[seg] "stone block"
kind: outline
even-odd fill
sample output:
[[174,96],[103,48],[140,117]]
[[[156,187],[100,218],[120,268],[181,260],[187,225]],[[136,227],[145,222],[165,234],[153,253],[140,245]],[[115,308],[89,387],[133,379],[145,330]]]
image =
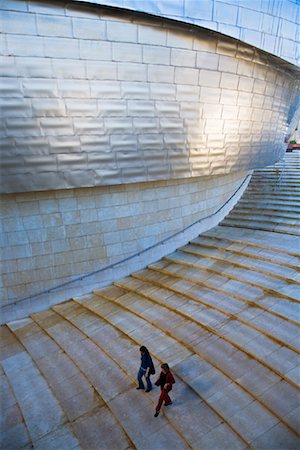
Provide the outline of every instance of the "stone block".
[[73,35],[75,38],[84,39],[98,40],[105,39],[105,22],[100,20],[94,16],[91,18],[72,18],[73,30]]
[[181,67],[176,67],[175,70],[175,83],[178,84],[194,85],[198,85],[199,71],[198,69],[194,69]]
[[[14,77],[16,74],[15,58],[11,58],[10,56],[1,56],[0,65],[0,75],[3,77]],[[5,83],[1,83],[1,93],[6,91],[7,89],[6,84],[10,83],[12,87],[17,85],[21,87],[21,81],[14,78],[10,79],[8,78]],[[20,97],[21,95],[21,91],[19,95]],[[17,93],[18,89],[16,89]],[[14,90],[13,88],[12,91]]]
[[237,104],[241,106],[251,106],[252,99],[253,95],[251,93],[245,92],[240,92],[239,91],[238,96]]
[[21,245],[28,244],[28,239],[27,235],[25,231],[11,231],[7,233],[7,237],[8,245]]
[[1,2],[1,6],[0,7],[2,10],[7,10],[5,9],[12,11],[10,10],[21,11],[27,11],[28,7],[28,4],[19,0],[10,0],[10,2]]
[[180,118],[169,118],[165,117],[161,119],[160,120],[160,128],[163,133],[180,133],[183,129],[184,128],[183,124],[183,120]]
[[222,105],[204,104],[202,110],[202,117],[206,119],[211,119],[215,118],[216,119],[220,119],[221,117],[223,108]]
[[98,112],[100,116],[126,116],[127,114],[127,104],[125,100],[111,100],[113,99],[108,100],[102,99],[104,100],[98,100]]
[[57,97],[57,85],[56,81],[47,79],[29,79],[24,81],[23,79],[22,84],[24,95],[30,97]]
[[158,116],[169,117],[179,117],[179,110],[180,112],[179,102],[171,101],[157,101],[155,104],[156,113]]
[[[90,79],[103,80],[116,80],[117,78],[117,63],[115,62],[103,61],[87,61],[86,63],[86,67],[87,77],[90,81]],[[87,86],[89,83],[87,80],[86,82]]]
[[86,80],[66,80],[61,79],[57,80],[57,89],[58,95],[63,97],[66,98],[86,98],[90,93],[90,86],[88,81]]
[[161,65],[150,65],[149,63],[148,68],[148,81],[152,82],[165,83],[174,83],[174,67],[165,66]]
[[176,29],[172,30],[169,29],[167,33],[167,45],[171,47],[181,48],[185,49],[189,49],[192,50],[193,48],[193,36],[181,31],[175,30]]
[[45,57],[64,58],[68,59],[70,58],[79,59],[79,45],[78,40],[70,38],[63,38],[49,37],[47,38],[43,38],[44,42],[44,53]]
[[236,120],[238,116],[239,109],[237,106],[233,106],[224,104],[222,110],[222,114],[221,118],[227,120],[227,119],[231,120],[235,119]]
[[79,60],[52,59],[52,74],[55,78],[76,79],[86,79],[86,70],[85,61]]
[[35,117],[61,117],[66,116],[66,111],[64,102],[60,99],[50,98],[44,98],[42,102],[41,99],[36,98],[31,101],[32,108],[32,112],[33,112]]
[[128,131],[132,129],[132,119],[130,118],[116,118],[118,119],[110,118],[105,118],[104,121],[104,128],[107,132],[120,134],[128,133]]
[[176,100],[183,101],[196,101],[199,99],[200,93],[200,87],[198,86],[177,84],[176,89]]
[[9,55],[26,56],[34,56],[43,57],[44,53],[43,38],[38,36],[14,35],[7,35],[6,40],[7,44],[7,48]]
[[142,133],[153,133],[157,132],[159,125],[159,123],[158,118],[145,118],[141,117],[139,118],[133,118],[133,127],[137,132]]
[[[72,28],[72,22],[70,18],[66,17],[62,17],[42,14],[38,14],[36,17],[38,35],[42,36],[73,37]],[[27,21],[29,16],[31,15],[27,15]]]
[[170,100],[175,99],[176,93],[176,86],[174,85],[163,83],[150,83],[150,96],[152,99],[163,100],[163,99]]
[[170,56],[171,52],[170,48],[165,48],[167,47],[148,45],[143,45],[143,63],[156,64],[169,65],[170,63]]
[[49,144],[49,153],[53,154],[68,153],[77,153],[81,151],[80,145],[80,141],[78,136],[66,137],[65,136],[59,137],[52,137],[50,136],[48,140]]
[[11,118],[24,117],[32,117],[32,112],[30,106],[30,101],[27,99],[16,98],[12,97],[12,98],[8,97],[4,97],[0,99],[0,106],[2,114],[2,121],[6,118],[13,117]]
[[249,77],[253,76],[254,64],[252,61],[239,60],[238,65],[237,72],[239,75],[243,75]]
[[252,92],[253,90],[254,79],[252,78],[241,76],[240,76],[238,89],[240,90],[238,91]]
[[219,71],[223,72],[227,72],[236,74],[237,73],[237,69],[238,61],[234,58],[229,56],[221,55],[220,54],[219,61],[219,65],[218,67]]
[[202,102],[213,103],[217,104],[220,102],[221,90],[222,89],[207,87],[201,87],[200,96],[200,101]]
[[67,113],[68,116],[79,117],[93,117],[97,115],[97,100],[95,99],[68,99],[65,101]]
[[222,73],[221,75],[220,86],[221,88],[230,89],[237,89],[239,80],[239,78],[237,75],[225,73]]
[[111,43],[106,41],[86,40],[79,40],[79,50],[80,58],[84,60],[104,60],[111,61],[112,55]]
[[107,32],[107,36],[108,40],[113,41],[135,42],[137,42],[137,25],[132,23],[128,23],[116,21],[108,21],[106,22]]
[[262,14],[258,11],[256,11],[242,7],[240,7],[239,10],[239,14],[237,24],[241,27],[250,29],[255,30],[257,30],[257,26],[260,22]]
[[118,80],[131,81],[146,81],[147,79],[147,65],[143,64],[133,63],[118,63]]
[[46,117],[40,119],[40,124],[43,131],[44,135],[48,136],[67,135],[73,135],[74,133],[71,119],[69,118],[58,118]]
[[144,149],[148,149],[146,148],[153,149],[162,149],[163,147],[163,136],[160,134],[140,134],[142,135],[138,135],[138,144],[139,148]]
[[214,5],[214,10],[213,15],[214,20],[218,22],[219,23],[223,23],[232,25],[236,25],[238,14],[238,6],[237,6],[233,4],[228,4],[221,2],[215,2]]
[[238,91],[230,89],[222,89],[221,91],[220,102],[221,104],[228,105],[236,105],[237,103],[238,95]]
[[167,42],[167,31],[157,27],[151,27],[142,25],[138,25],[138,42],[144,44],[155,45],[166,46]]
[[52,61],[48,58],[49,59],[34,57],[15,57],[15,67],[14,71],[17,76],[26,78],[30,79],[31,78],[52,78],[53,74]]
[[142,46],[138,44],[135,44],[119,42],[117,43],[112,43],[112,57],[114,61],[128,62],[132,62],[141,63],[142,61]]
[[196,2],[193,0],[185,0],[184,8],[184,12],[187,17],[194,18],[201,18],[208,21],[212,20],[213,16],[213,0],[203,0],[200,2]]
[[220,85],[220,78],[221,74],[218,72],[201,69],[200,72],[199,78],[199,82],[200,86],[217,87],[221,86]]
[[149,101],[139,100],[128,100],[127,103],[127,107],[128,115],[131,116],[136,116],[140,117],[141,116],[145,117],[150,116],[155,116],[156,111],[155,109],[155,105],[154,101],[150,100]]
[[39,126],[37,119],[23,118],[19,118],[15,119],[6,119],[6,132],[8,137],[16,137],[14,138],[23,137],[38,137],[42,136],[41,128]]
[[100,97],[101,98],[115,98],[119,99],[121,95],[121,83],[117,81],[92,81],[90,82],[91,86],[91,96],[94,98]]
[[26,230],[39,229],[43,227],[42,217],[38,215],[31,215],[29,216],[24,216],[23,219],[24,229]]
[[1,16],[2,32],[11,34],[37,35],[36,24],[36,20],[35,15],[21,12],[13,11],[2,11]]
[[148,99],[149,97],[149,84],[144,82],[140,82],[122,81],[121,84],[121,98],[142,99]]
[[171,65],[179,66],[182,67],[182,66],[187,67],[191,67],[195,68],[196,66],[196,55],[198,58],[198,53],[194,51],[190,50],[184,50],[173,48],[171,50]]

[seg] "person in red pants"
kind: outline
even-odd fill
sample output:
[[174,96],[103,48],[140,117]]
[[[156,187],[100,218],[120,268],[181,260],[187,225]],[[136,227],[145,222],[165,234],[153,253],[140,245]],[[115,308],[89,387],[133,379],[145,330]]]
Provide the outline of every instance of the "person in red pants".
[[158,417],[163,401],[165,406],[171,405],[172,403],[171,399],[168,394],[172,389],[172,385],[176,382],[172,374],[167,363],[163,363],[161,366],[161,371],[160,375],[158,379],[155,383],[156,386],[160,386],[161,390],[160,396],[156,407],[156,411],[154,415],[154,417]]

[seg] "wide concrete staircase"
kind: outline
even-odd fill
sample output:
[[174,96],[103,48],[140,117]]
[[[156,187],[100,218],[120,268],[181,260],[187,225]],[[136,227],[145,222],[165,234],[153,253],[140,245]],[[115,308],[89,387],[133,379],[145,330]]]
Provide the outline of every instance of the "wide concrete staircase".
[[[69,449],[106,450],[133,449],[199,449],[216,450],[249,448],[275,450],[300,449],[300,370],[299,327],[300,309],[299,240],[294,222],[276,222],[286,203],[293,202],[293,212],[297,207],[297,170],[300,164],[299,155],[287,154],[285,163],[256,173],[244,197],[221,225],[205,233],[167,257],[108,287],[53,307],[28,318],[11,322],[1,328],[2,435],[1,449]],[[163,409],[159,418],[152,417],[159,392],[158,387],[147,393],[135,390],[140,345],[146,345],[152,353],[157,371],[161,362],[168,362],[177,381],[171,394],[173,405]],[[250,208],[241,221],[233,219],[245,199],[255,198],[261,209]],[[264,205],[272,205],[272,215],[262,222],[257,219],[259,212],[266,209]],[[267,189],[267,183],[273,180],[280,167],[282,195],[276,184]],[[287,195],[281,203],[275,199]]]
[[274,166],[255,171],[251,179],[251,181],[246,193],[231,212],[229,216],[222,222],[222,225],[234,227],[256,229],[300,235],[300,214],[299,204],[300,192],[299,163],[299,153],[290,153],[281,161]]

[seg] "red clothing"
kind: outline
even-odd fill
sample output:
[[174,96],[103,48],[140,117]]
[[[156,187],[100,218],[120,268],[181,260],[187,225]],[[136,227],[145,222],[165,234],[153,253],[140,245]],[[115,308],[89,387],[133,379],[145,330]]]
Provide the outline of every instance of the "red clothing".
[[[168,394],[172,389],[172,385],[175,383],[175,379],[170,371],[168,371],[165,375],[162,371],[159,378],[155,384],[160,386],[161,388],[161,393],[156,408],[156,412],[159,412],[164,401],[165,406],[172,403],[171,399]],[[164,386],[167,385],[166,387]]]

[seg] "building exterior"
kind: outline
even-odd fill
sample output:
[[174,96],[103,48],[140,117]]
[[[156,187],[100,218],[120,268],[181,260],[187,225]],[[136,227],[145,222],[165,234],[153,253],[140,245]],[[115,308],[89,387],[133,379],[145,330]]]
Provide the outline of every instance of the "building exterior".
[[39,303],[46,304],[56,302],[105,284],[138,268],[178,246],[177,236],[182,232],[185,240],[189,236],[184,230],[197,233],[220,220],[244,190],[253,169],[275,163],[282,155],[299,117],[299,61],[297,56],[299,31],[299,3],[288,0],[275,2],[211,1],[195,2],[191,0],[136,2],[132,0],[108,2],[45,2],[9,0],[1,3],[2,50],[2,148],[1,169],[3,245],[2,256],[4,264],[2,292],[3,304],[7,307],[20,301],[30,309]]

